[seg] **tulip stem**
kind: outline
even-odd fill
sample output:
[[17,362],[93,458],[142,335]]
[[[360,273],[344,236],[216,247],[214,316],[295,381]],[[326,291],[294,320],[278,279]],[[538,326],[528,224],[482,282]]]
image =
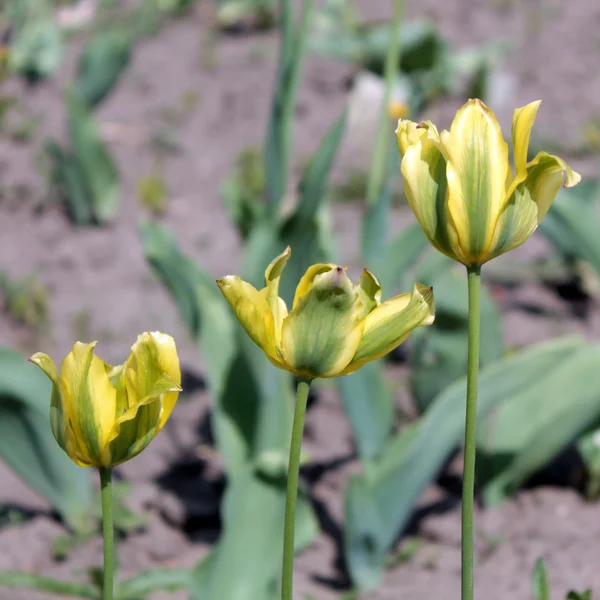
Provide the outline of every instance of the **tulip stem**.
[[289,459],[285,513],[283,552],[282,587],[281,600],[292,600],[293,584],[294,550],[295,517],[302,441],[304,426],[304,421],[310,384],[309,380],[298,380],[297,393],[292,432]]
[[102,518],[103,524],[104,557],[103,600],[113,600],[114,594],[114,570],[115,564],[114,541],[113,511],[112,502],[112,469],[100,467],[99,471],[101,487]]
[[467,267],[468,277],[468,299],[469,303],[468,322],[468,358],[466,412],[462,500],[461,562],[462,600],[473,600],[474,594],[474,560],[473,545],[474,541],[473,524],[474,491],[475,477],[477,405],[479,364],[480,328],[480,282],[481,266]]

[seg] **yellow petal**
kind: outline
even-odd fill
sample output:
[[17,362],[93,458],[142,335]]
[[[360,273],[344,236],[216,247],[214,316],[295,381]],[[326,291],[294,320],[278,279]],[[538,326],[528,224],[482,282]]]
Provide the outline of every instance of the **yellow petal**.
[[538,110],[542,100],[538,100],[530,103],[522,108],[515,109],[512,122],[512,134],[513,150],[517,177],[526,168],[531,130],[535,121]]
[[331,271],[331,270],[336,268],[337,266],[333,264],[316,264],[311,266],[310,266],[302,277],[296,289],[293,304],[293,310],[297,307],[300,300],[309,293],[312,288],[315,277],[320,274]]
[[577,185],[581,180],[580,174],[572,170],[561,158],[541,151],[527,166],[527,175],[524,183],[537,206],[538,212],[537,220],[539,224],[548,211],[558,191],[562,185],[567,188]]
[[344,375],[352,373],[368,362],[380,358],[401,344],[415,328],[432,324],[435,317],[435,306],[432,288],[416,283],[412,293],[400,295],[384,302],[372,312],[367,315],[361,341],[351,362],[340,374]]
[[283,299],[279,297],[279,285],[282,272],[291,255],[291,248],[288,246],[284,252],[274,259],[266,270],[265,274],[266,286],[266,299],[273,315],[274,325],[274,342],[277,349],[281,344],[281,331],[283,320],[288,314],[287,307]]
[[60,379],[66,393],[70,398],[69,419],[78,448],[82,453],[81,460],[96,466],[108,466],[110,460],[107,451],[108,438],[115,421],[116,393],[108,377],[106,363],[92,353],[97,342],[89,344],[76,342],[72,350],[62,362]]
[[364,269],[361,275],[359,284],[355,287],[361,301],[363,308],[360,313],[360,318],[364,317],[381,303],[382,289],[379,280],[368,269]]
[[52,389],[50,407],[50,423],[53,434],[59,445],[69,456],[72,460],[77,461],[77,454],[72,432],[69,422],[69,418],[68,395],[61,393],[60,380],[55,364],[47,354],[41,353],[36,353],[29,360],[43,371],[52,382]]
[[230,305],[240,323],[254,342],[269,356],[275,360],[279,360],[275,342],[274,329],[274,318],[266,297],[266,289],[260,292],[250,284],[242,280],[237,276],[227,276],[217,282],[225,298]]
[[494,229],[506,198],[506,185],[511,175],[508,160],[508,147],[503,138],[500,126],[493,112],[479,100],[469,100],[456,114],[449,132],[445,131],[441,134],[441,140],[447,155],[448,207],[465,260],[465,264],[479,264],[491,245]]
[[448,208],[448,191],[446,175],[446,162],[437,144],[428,136],[422,136],[417,142],[408,148],[402,161],[401,168],[407,200],[425,235],[433,246],[441,252],[454,259],[462,262],[466,259],[458,242],[457,232]]
[[398,150],[403,158],[409,147],[417,143],[423,136],[427,136],[427,132],[424,128],[420,128],[418,123],[408,120],[399,119],[396,131],[395,132],[397,139]]
[[359,317],[363,307],[357,292],[341,267],[319,265],[321,272],[313,277],[309,291],[302,296],[283,323],[282,347],[286,362],[294,373],[301,377],[310,378],[335,376],[343,370],[354,356],[362,335],[365,320]]

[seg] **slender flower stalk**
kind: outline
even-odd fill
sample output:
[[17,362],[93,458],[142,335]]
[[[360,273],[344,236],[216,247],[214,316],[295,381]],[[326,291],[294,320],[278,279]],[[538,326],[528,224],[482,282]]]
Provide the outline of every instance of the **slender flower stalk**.
[[100,468],[99,471],[101,487],[101,497],[103,529],[104,555],[103,584],[103,600],[113,600],[114,594],[114,574],[116,562],[114,539],[113,509],[112,502],[112,470],[109,468]]
[[476,429],[479,365],[480,335],[480,277],[481,269],[478,265],[467,269],[468,273],[468,296],[469,300],[467,389],[465,431],[462,503],[461,562],[461,576],[462,600],[473,600],[474,570],[474,558],[473,547],[474,543],[473,518],[476,448]]
[[282,600],[292,600],[293,586],[294,551],[295,527],[295,517],[302,441],[305,415],[310,384],[310,380],[298,380],[297,393],[290,448],[286,497],[284,529],[282,582]]

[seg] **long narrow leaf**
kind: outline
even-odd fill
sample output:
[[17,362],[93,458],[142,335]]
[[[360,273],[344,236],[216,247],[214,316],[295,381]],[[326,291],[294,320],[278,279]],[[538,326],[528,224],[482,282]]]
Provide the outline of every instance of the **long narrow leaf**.
[[[376,462],[367,463],[365,473],[352,478],[346,494],[346,535],[345,539],[346,561],[353,583],[362,588],[371,588],[379,582],[385,562],[385,556],[399,533],[405,525],[420,494],[435,477],[454,448],[460,443],[464,427],[466,381],[462,380],[455,383],[439,395],[424,416],[405,433],[391,439]],[[545,376],[581,347],[583,342],[575,338],[540,346],[489,366],[481,373],[478,415],[482,415]]]
[[0,348],[0,457],[29,485],[49,501],[74,528],[89,528],[88,519],[90,515],[91,491],[89,472],[74,465],[58,445],[51,432],[49,418],[49,408],[51,389],[48,379],[35,367],[27,362],[24,356],[8,348]]

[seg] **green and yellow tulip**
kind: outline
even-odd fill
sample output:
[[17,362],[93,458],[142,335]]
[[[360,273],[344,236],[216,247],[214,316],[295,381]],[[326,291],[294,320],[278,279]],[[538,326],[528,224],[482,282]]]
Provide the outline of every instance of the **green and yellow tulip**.
[[139,336],[124,364],[114,367],[107,364],[93,353],[96,341],[88,344],[77,342],[62,362],[60,375],[51,358],[43,353],[35,353],[29,360],[42,369],[52,382],[50,418],[53,434],[61,447],[75,463],[83,467],[111,468],[136,456],[147,446],[166,423],[177,401],[181,380],[179,361],[173,338],[160,332],[146,332]]
[[396,132],[399,150],[403,158],[401,167],[408,201],[427,238],[439,251],[467,266],[480,265],[524,243],[535,230],[549,209],[561,185],[575,186],[582,179],[560,158],[541,151],[529,163],[527,159],[531,130],[541,101],[536,101],[514,111],[512,126],[514,169],[508,161],[509,151],[494,113],[481,100],[470,100],[457,112],[449,131],[439,132],[431,121],[419,123],[400,119]]
[[431,324],[434,319],[434,302],[432,288],[416,283],[412,292],[381,302],[381,286],[374,275],[365,269],[357,286],[352,283],[343,268],[333,264],[316,264],[309,267],[297,286],[292,308],[289,312],[285,302],[278,294],[280,277],[291,252],[289,246],[283,253],[274,259],[265,272],[266,286],[260,291],[237,276],[227,276],[217,282],[223,294],[251,339],[262,349],[273,364],[304,379],[325,378],[352,373],[368,362],[380,358],[401,344],[415,328]]

